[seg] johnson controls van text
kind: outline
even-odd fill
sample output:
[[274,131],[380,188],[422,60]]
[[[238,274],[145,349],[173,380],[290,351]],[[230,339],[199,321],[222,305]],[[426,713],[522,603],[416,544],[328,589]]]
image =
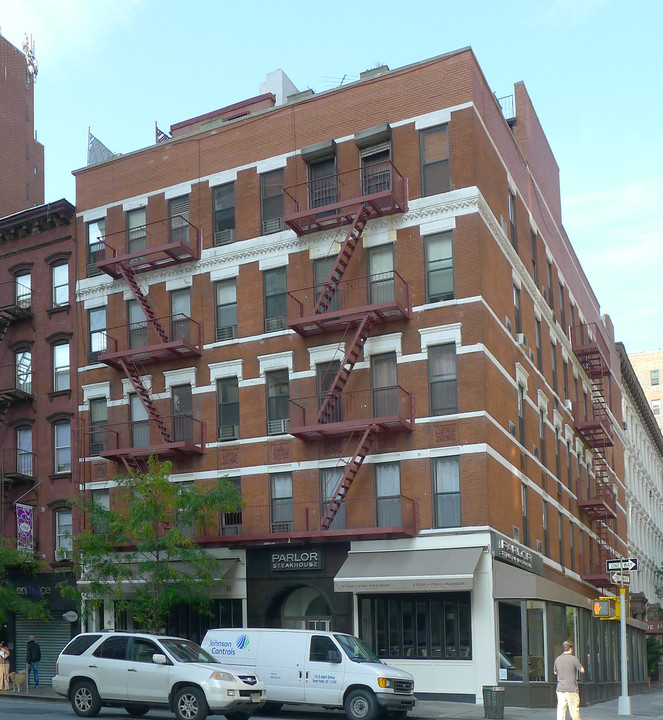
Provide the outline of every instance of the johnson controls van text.
[[348,634],[322,631],[271,629],[209,629],[201,645],[215,658],[228,666],[237,666],[243,671],[254,672],[265,685],[268,711],[275,712],[285,703],[319,705],[344,709],[348,720],[373,720],[379,712],[386,711],[391,720],[402,720],[415,703],[413,678],[411,674],[385,664],[360,640]]

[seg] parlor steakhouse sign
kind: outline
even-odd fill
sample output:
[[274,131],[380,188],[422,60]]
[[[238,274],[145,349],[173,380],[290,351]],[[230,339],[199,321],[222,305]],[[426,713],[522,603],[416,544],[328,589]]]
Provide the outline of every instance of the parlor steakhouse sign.
[[271,555],[271,567],[273,571],[296,570],[316,570],[321,569],[321,554],[317,551],[274,551]]

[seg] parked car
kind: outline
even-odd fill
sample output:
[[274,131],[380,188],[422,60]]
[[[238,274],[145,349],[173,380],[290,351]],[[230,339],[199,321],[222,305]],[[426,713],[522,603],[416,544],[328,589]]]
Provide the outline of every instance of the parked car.
[[228,720],[247,720],[265,701],[265,687],[252,672],[246,673],[224,666],[193,641],[177,637],[117,631],[78,634],[59,654],[53,685],[55,691],[69,699],[73,709],[80,717],[95,717],[103,706],[124,707],[132,717],[141,717],[152,708],[169,709],[180,720],[204,720],[208,714],[224,714]]
[[209,653],[237,671],[256,672],[265,682],[268,699],[265,709],[268,713],[278,711],[282,704],[315,705],[344,710],[348,720],[374,720],[380,713],[388,720],[404,720],[409,710],[415,706],[414,681],[411,674],[382,662],[359,638],[343,633],[322,631],[287,629],[218,628],[208,630],[201,644]]

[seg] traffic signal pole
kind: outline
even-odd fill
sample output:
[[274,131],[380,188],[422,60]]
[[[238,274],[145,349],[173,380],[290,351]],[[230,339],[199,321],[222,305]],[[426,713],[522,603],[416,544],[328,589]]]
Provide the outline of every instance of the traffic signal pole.
[[631,707],[630,698],[628,694],[628,678],[627,655],[626,615],[627,611],[625,589],[622,583],[620,590],[620,605],[621,657],[621,693],[618,703],[618,715],[631,715]]

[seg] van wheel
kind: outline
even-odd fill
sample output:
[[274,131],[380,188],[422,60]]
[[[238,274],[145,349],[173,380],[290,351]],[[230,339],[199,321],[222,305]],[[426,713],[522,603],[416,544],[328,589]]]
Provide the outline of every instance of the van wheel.
[[73,687],[70,696],[71,704],[74,711],[77,715],[84,717],[94,717],[98,715],[102,705],[97,689],[94,683],[88,680],[84,680],[76,683]]
[[205,720],[209,712],[209,709],[203,692],[198,688],[191,686],[187,686],[178,691],[175,698],[174,713],[178,720]]
[[350,692],[346,697],[344,704],[344,709],[348,720],[374,720],[378,713],[378,707],[375,697],[371,691],[362,689],[357,689]]

